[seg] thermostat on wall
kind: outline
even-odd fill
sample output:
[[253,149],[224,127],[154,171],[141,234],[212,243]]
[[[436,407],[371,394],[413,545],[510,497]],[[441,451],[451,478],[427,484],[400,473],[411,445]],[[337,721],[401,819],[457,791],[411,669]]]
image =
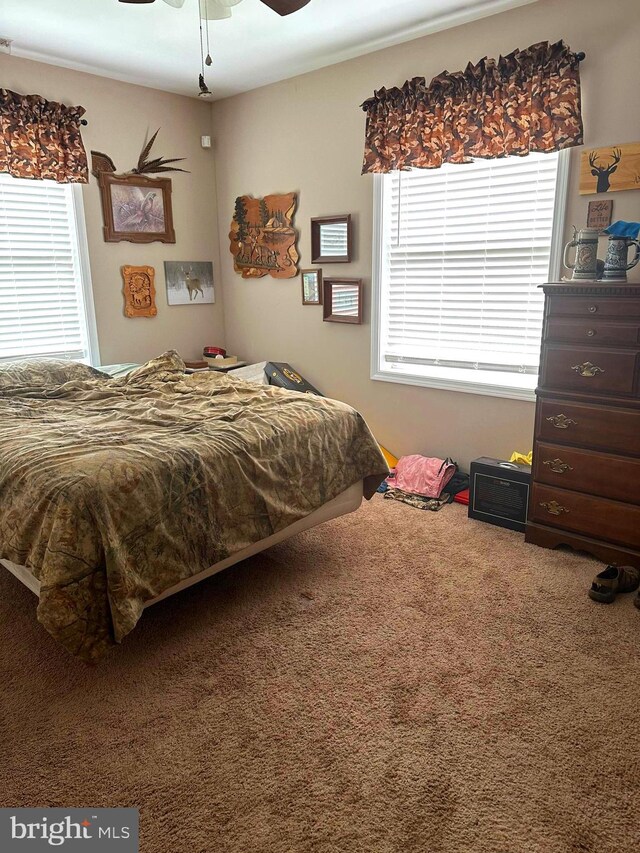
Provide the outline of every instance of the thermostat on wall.
[[207,148],[211,148],[211,137],[208,135],[205,135],[201,136],[201,146],[206,149]]

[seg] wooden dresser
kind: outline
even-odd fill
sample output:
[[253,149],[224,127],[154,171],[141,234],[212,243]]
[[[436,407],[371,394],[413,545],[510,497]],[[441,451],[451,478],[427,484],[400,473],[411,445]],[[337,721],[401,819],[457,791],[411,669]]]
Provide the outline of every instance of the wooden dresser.
[[545,284],[545,312],[535,426],[532,479],[525,541],[551,548],[565,544],[591,553],[603,561],[640,566],[640,285],[580,282]]

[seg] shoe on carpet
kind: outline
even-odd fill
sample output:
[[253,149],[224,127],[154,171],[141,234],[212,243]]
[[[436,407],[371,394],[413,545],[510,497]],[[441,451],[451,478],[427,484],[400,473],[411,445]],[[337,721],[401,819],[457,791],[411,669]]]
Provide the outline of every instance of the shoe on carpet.
[[[619,566],[612,564],[596,576],[588,593],[590,598],[601,603],[611,603],[618,593],[634,592],[640,585],[640,569],[629,566]],[[636,605],[640,607],[640,602]]]

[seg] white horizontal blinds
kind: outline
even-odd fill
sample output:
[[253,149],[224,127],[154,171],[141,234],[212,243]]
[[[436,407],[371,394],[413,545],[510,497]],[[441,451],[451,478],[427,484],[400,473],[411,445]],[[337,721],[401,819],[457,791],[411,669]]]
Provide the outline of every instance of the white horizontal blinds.
[[18,179],[0,173],[0,359],[47,355],[75,359],[87,359],[89,354],[87,329],[83,298],[76,225],[71,185],[46,181]]
[[391,173],[384,178],[384,234],[382,288],[382,356],[384,362],[414,362],[419,364],[537,374],[544,299],[537,286],[548,279],[558,162],[558,154],[532,154],[527,157],[477,161],[467,165],[445,165],[441,169]]
[[345,222],[339,223],[322,223],[320,229],[320,252],[323,257],[339,257],[347,255],[347,247],[348,229]]
[[358,299],[359,291],[357,287],[348,284],[340,285],[335,283],[332,287],[332,314],[340,316],[358,316]]

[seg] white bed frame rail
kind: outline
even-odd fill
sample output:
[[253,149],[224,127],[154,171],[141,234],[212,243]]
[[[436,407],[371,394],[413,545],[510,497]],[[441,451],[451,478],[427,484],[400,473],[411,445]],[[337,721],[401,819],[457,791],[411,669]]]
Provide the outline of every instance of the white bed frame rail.
[[[363,494],[363,482],[359,481],[330,501],[309,515],[278,532],[239,551],[199,573],[181,581],[145,603],[145,608],[173,595],[235,564],[299,533],[330,520],[357,510],[362,502]],[[24,566],[18,565],[7,560],[0,559],[1,564],[36,595],[40,595],[40,581]]]

